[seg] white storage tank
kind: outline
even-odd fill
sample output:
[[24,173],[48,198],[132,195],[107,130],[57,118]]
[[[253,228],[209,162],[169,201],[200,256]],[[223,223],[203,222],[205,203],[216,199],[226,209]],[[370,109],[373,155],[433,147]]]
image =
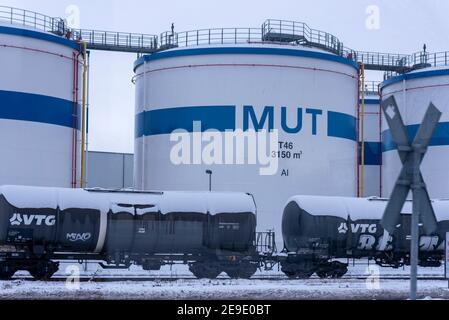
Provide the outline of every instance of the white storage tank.
[[[381,134],[380,101],[379,93],[377,93],[378,83],[371,83],[366,93],[365,99],[364,130],[365,134],[364,138],[365,142],[364,175],[364,197],[381,197],[381,155],[382,151],[381,146]],[[361,172],[359,176],[363,176]],[[362,165],[362,158],[360,162]]]
[[[449,157],[449,67],[432,67],[411,72],[400,76],[394,77],[382,83],[382,98],[386,99],[392,95],[395,96],[410,138],[413,139],[428,107],[431,102],[443,113],[439,124],[431,141],[430,147],[422,164],[422,171],[424,179],[427,184],[431,198],[449,198],[449,178],[447,177]],[[383,116],[382,127],[383,161],[382,172],[383,196],[389,197],[400,173],[402,166],[387,123]]]
[[[16,22],[21,24],[12,24],[4,21],[7,11],[3,11],[0,20],[0,138],[0,149],[2,153],[0,160],[0,184],[65,187],[79,187],[80,175],[80,110],[82,86],[82,68],[83,58],[80,52],[80,45],[64,37],[48,32],[53,26],[55,32],[63,26],[61,21],[25,11],[13,9],[10,22]],[[31,15],[35,19],[28,19]]]
[[[176,48],[141,57],[135,64],[136,100],[135,180],[135,187],[139,189],[172,190],[208,190],[210,176],[213,191],[238,191],[253,193],[258,205],[259,230],[275,229],[280,237],[283,207],[288,199],[295,194],[353,196],[357,194],[357,148],[358,66],[352,59],[323,50],[296,45],[262,43],[259,37],[258,43],[205,45]],[[245,148],[239,149],[239,143],[229,144],[228,136],[250,134],[256,130],[259,135],[256,143],[243,143]],[[269,129],[279,130],[275,143],[265,143],[263,132]],[[182,129],[181,133],[173,135],[173,130]],[[254,152],[250,152],[255,144]]]

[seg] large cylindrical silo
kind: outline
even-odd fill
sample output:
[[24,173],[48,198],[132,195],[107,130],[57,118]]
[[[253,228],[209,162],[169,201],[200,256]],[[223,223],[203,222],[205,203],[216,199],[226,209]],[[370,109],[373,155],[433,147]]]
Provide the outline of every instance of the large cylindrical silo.
[[0,159],[0,184],[66,187],[79,187],[80,177],[80,110],[82,86],[82,57],[79,44],[64,37],[46,31],[45,28],[59,20],[36,20],[36,28],[13,24],[4,23],[0,24],[0,148],[2,152]]
[[[449,159],[449,102],[449,67],[435,67],[418,70],[389,79],[382,84],[382,98],[386,99],[393,95],[396,99],[410,138],[414,138],[421,123],[428,107],[431,102],[443,113],[441,120],[431,141],[429,149],[422,163],[422,173],[430,194],[431,198],[449,198],[449,180],[446,176]],[[392,139],[390,129],[384,118],[382,125],[383,161],[382,172],[383,196],[388,197],[390,196],[400,172],[402,165],[398,155],[396,146]]]
[[[357,191],[357,145],[358,67],[352,60],[322,50],[295,45],[257,44],[240,45],[214,45],[171,49],[143,57],[135,63],[136,88],[135,184],[138,189],[209,190],[209,176],[206,171],[211,170],[212,191],[247,191],[254,195],[258,206],[258,221],[260,230],[275,228],[279,236],[282,211],[286,201],[294,194],[355,196]],[[240,132],[250,133],[252,128],[262,136],[264,128],[278,130],[277,148],[267,152],[259,140],[257,150],[266,153],[275,170],[263,173],[260,156],[254,162],[247,147],[243,153],[227,143],[226,134]],[[182,129],[187,138],[182,142],[179,135],[171,135],[175,129]],[[215,132],[201,142],[201,134],[211,129]]]

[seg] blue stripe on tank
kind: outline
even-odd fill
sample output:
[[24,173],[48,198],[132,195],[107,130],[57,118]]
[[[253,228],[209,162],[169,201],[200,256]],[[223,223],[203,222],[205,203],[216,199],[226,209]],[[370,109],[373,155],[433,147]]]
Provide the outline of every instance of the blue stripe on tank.
[[[73,102],[68,100],[42,95],[10,91],[4,91],[0,90],[0,119],[16,120],[21,121],[27,121],[55,125],[72,128],[73,126]],[[80,121],[77,121],[77,129],[80,129]],[[78,115],[80,115],[80,107],[78,104]]]
[[329,111],[328,114],[328,137],[334,137],[351,140],[353,141],[357,141],[357,137],[356,126],[357,122],[356,118],[350,115],[342,113]]
[[[236,122],[237,117],[236,110],[236,106],[227,105],[229,106],[211,106],[183,107],[160,109],[142,112],[136,116],[136,122],[135,135],[137,139],[143,136],[149,136],[169,134],[176,130],[184,130],[190,133],[194,131],[193,122],[201,122],[201,130],[206,131],[211,129],[222,132],[229,131],[235,131],[237,127]],[[356,141],[356,118],[347,114],[336,112],[328,112],[328,136]]]
[[[438,124],[438,125],[430,142],[429,146],[444,146],[449,145],[449,122],[442,122]],[[382,151],[385,152],[396,150],[398,146],[394,142],[390,130],[382,132]],[[410,139],[414,139],[416,135],[420,125],[410,125],[406,127]]]
[[213,129],[223,132],[227,130],[235,130],[236,106],[203,106],[199,107],[186,107],[162,109],[142,112],[136,116],[136,137],[169,134],[176,130],[184,130],[188,132],[194,132],[193,126],[194,122],[201,122],[201,129],[204,131]]

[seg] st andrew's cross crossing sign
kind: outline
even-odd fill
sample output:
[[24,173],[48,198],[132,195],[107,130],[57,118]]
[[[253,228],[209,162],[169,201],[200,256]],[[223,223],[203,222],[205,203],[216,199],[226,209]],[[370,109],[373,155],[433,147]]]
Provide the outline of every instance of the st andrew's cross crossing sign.
[[382,225],[389,233],[393,234],[396,228],[400,223],[401,212],[410,191],[413,189],[413,201],[418,200],[419,204],[418,208],[425,233],[429,235],[435,232],[437,228],[437,223],[429,195],[422,175],[420,171],[420,167],[431,139],[441,117],[441,112],[431,103],[426,113],[422,124],[419,129],[413,142],[410,139],[393,95],[382,103],[382,107],[394,141],[397,145],[399,156],[403,165],[402,170],[391,196],[382,220]]
[[386,208],[381,224],[390,234],[394,234],[396,228],[401,222],[401,214],[404,204],[407,199],[409,192],[413,190],[413,208],[411,226],[411,244],[410,255],[411,275],[410,298],[415,301],[417,295],[417,280],[419,253],[419,236],[420,238],[419,225],[421,221],[425,234],[430,235],[436,231],[438,226],[430,198],[420,170],[420,167],[434,132],[442,115],[440,111],[431,103],[426,113],[413,142],[411,142],[404,124],[397,104],[394,95],[382,102],[382,108],[389,126],[394,141],[397,145],[398,151],[403,167]]

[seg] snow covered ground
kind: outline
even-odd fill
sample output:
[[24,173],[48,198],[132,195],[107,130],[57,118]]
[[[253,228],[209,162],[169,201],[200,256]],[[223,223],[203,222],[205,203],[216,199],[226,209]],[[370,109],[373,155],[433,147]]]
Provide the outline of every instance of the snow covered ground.
[[[381,281],[378,289],[370,288],[364,280],[324,280],[314,279],[302,281],[298,280],[292,281],[284,280],[280,281],[266,280],[178,280],[172,282],[162,281],[135,282],[131,281],[123,282],[107,282],[103,283],[91,282],[81,283],[79,289],[68,289],[64,282],[36,282],[20,280],[0,282],[0,300],[9,299],[121,299],[141,300],[145,299],[158,300],[162,299],[177,300],[237,299],[248,300],[280,299],[284,300],[299,299],[408,299],[408,281],[402,280],[395,280]],[[419,281],[419,298],[424,299],[449,299],[448,281],[436,280],[438,281]]]
[[[41,282],[27,280],[27,272],[17,274],[15,280],[0,282],[0,300],[6,299],[121,299],[140,300],[144,299],[161,300],[185,299],[189,300],[226,299],[256,300],[275,299],[287,300],[294,299],[408,299],[409,281],[400,277],[407,277],[408,270],[379,269],[374,266],[361,265],[351,266],[350,271],[345,278],[337,280],[324,280],[314,277],[308,280],[287,280],[277,270],[269,273],[259,273],[254,280],[230,280],[224,274],[217,280],[202,280],[188,279],[190,275],[186,266],[165,267],[159,272],[151,272],[144,271],[137,267],[133,267],[129,270],[117,270],[111,271],[103,270],[94,264],[88,264],[86,271],[81,268],[80,273],[83,280],[79,284],[73,283],[68,286],[64,280],[70,268],[71,264],[63,264],[56,278],[61,281]],[[444,276],[444,268],[428,268],[420,269],[419,294],[420,299],[449,299],[448,281],[440,279]],[[113,277],[121,277],[129,276],[155,278],[150,281],[112,281],[100,282],[92,280]],[[260,275],[269,275],[276,279],[260,280]],[[180,276],[183,280],[176,280]]]

